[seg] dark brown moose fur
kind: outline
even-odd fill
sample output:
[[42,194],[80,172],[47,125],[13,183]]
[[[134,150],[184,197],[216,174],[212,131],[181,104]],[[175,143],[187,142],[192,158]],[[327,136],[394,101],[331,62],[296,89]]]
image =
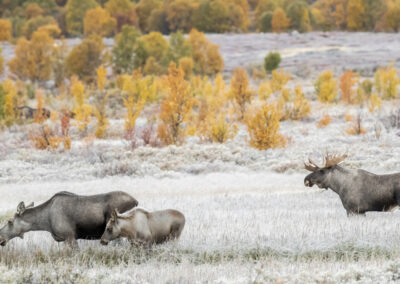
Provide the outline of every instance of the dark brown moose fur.
[[346,158],[346,155],[337,156],[328,154],[325,158],[325,165],[321,167],[317,166],[314,162],[309,159],[309,163],[305,164],[305,168],[313,172],[306,176],[304,180],[305,186],[311,187],[316,184],[319,188],[330,189],[338,194],[348,215],[359,214],[364,214],[369,211],[389,211],[400,204],[400,173],[381,175],[374,174],[361,169],[355,170],[346,169],[338,164]]

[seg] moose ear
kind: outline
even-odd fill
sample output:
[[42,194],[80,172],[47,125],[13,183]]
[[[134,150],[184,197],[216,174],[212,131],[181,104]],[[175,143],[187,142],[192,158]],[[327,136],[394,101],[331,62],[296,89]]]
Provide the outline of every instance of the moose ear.
[[117,220],[117,217],[118,213],[117,209],[114,209],[111,214],[111,219],[113,222]]
[[26,208],[25,209],[25,205],[23,201],[21,201],[17,207],[17,215],[22,215],[24,212]]

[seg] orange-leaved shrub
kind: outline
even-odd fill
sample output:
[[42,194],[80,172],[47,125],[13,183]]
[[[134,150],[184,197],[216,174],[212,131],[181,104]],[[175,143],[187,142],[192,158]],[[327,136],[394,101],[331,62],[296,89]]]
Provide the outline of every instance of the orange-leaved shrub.
[[38,91],[37,91],[35,95],[37,103],[36,109],[37,109],[34,114],[34,121],[37,123],[43,123],[47,118],[46,114],[44,112],[44,96],[42,92]]
[[327,126],[331,123],[331,118],[329,114],[325,114],[318,122],[317,127],[319,128],[323,128]]
[[362,125],[362,119],[361,114],[358,114],[356,118],[351,121],[349,121],[350,125],[346,130],[346,132],[350,135],[361,135],[366,133],[366,131],[364,127]]
[[356,100],[354,87],[357,82],[358,78],[357,74],[350,70],[343,73],[343,74],[340,78],[340,83],[339,87],[341,91],[341,100],[346,103],[351,104],[357,103],[356,102]]
[[247,105],[251,103],[253,93],[249,89],[249,81],[247,73],[243,68],[238,68],[234,70],[233,76],[231,80],[231,87],[230,89],[231,95],[235,102],[237,106],[238,112],[238,116],[239,120],[243,120],[246,111]]
[[33,143],[35,148],[43,150],[50,149],[56,149],[60,147],[60,142],[61,144],[62,140],[50,126],[46,124],[42,124],[38,129],[32,130],[31,130],[29,134],[29,138]]

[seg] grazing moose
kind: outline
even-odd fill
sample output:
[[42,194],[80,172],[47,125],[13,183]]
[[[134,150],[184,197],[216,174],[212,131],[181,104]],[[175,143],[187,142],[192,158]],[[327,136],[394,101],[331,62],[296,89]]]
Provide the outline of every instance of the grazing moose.
[[400,173],[383,175],[377,175],[361,169],[356,170],[352,170],[344,168],[339,165],[348,155],[332,155],[327,154],[324,158],[324,166],[320,167],[309,158],[309,162],[305,164],[305,168],[313,173],[305,177],[304,182],[305,186],[311,187],[315,184],[320,188],[331,189],[338,194],[348,215],[359,214],[365,215],[366,211],[389,211],[400,204]]
[[66,241],[73,247],[77,247],[77,239],[99,239],[104,231],[107,223],[111,216],[115,207],[122,212],[127,211],[138,205],[138,201],[126,193],[117,191],[109,193],[87,196],[82,196],[67,192],[60,192],[39,206],[33,207],[33,202],[30,206],[25,206],[24,202],[20,202],[13,220],[9,220],[7,224],[0,230],[0,245],[5,246],[8,241],[16,237],[23,237],[24,233],[31,231],[48,231],[57,242]]
[[119,214],[117,209],[114,210],[112,215],[101,238],[101,244],[106,245],[111,241],[119,237],[127,238],[133,244],[148,246],[154,243],[158,244],[173,239],[178,239],[185,225],[185,216],[180,212],[172,209],[159,211],[155,211],[150,213],[142,209],[136,208],[124,214]]
[[38,109],[32,108],[28,106],[20,106],[22,107],[18,107],[18,109],[19,117],[22,119],[33,119],[36,117],[40,117],[46,119],[50,118],[51,114],[50,110],[46,109],[47,108]]

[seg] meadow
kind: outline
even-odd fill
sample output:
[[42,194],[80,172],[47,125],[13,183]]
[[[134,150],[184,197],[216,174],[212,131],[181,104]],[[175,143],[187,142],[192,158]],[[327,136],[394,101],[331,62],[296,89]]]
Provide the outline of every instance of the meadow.
[[[134,249],[125,241],[113,242],[106,248],[97,241],[79,241],[80,250],[72,251],[62,243],[58,244],[46,232],[29,232],[24,239],[15,239],[0,250],[0,282],[39,283],[44,282],[85,283],[353,283],[395,283],[400,278],[400,267],[396,261],[400,255],[398,236],[400,228],[399,212],[381,213],[368,213],[366,217],[348,218],[337,195],[330,191],[304,187],[303,180],[307,173],[302,164],[309,154],[317,160],[324,151],[346,152],[350,155],[343,165],[354,169],[360,167],[377,173],[394,172],[398,167],[398,130],[387,122],[393,115],[397,102],[384,102],[378,114],[364,110],[363,121],[366,131],[365,135],[350,135],[345,131],[349,123],[345,119],[347,113],[358,113],[358,108],[341,104],[327,105],[314,101],[312,114],[304,121],[285,121],[281,123],[281,132],[293,138],[287,147],[260,151],[248,146],[246,128],[241,128],[235,138],[223,144],[203,143],[189,137],[184,145],[161,147],[140,146],[133,149],[128,141],[116,138],[73,141],[70,151],[34,149],[27,136],[26,125],[13,126],[1,132],[0,163],[2,223],[12,216],[19,201],[41,203],[59,191],[67,190],[80,194],[94,194],[114,190],[126,191],[139,200],[139,205],[149,210],[176,208],[185,214],[187,222],[180,241],[155,247],[149,251]],[[317,127],[321,114],[329,112],[332,122],[324,128]],[[114,120],[111,128],[123,130],[123,120]],[[376,124],[382,127],[380,134],[376,135]],[[138,128],[146,121],[138,119]]]

